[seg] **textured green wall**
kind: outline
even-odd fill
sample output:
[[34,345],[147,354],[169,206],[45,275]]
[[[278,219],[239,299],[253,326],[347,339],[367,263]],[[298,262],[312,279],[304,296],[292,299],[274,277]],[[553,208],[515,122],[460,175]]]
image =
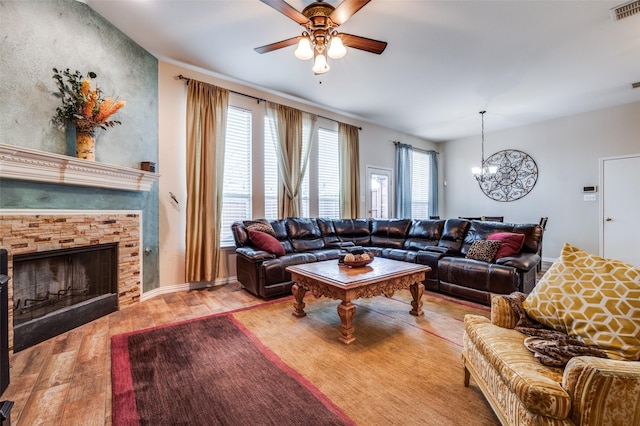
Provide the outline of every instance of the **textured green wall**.
[[[101,88],[106,96],[116,96],[126,100],[127,105],[113,117],[123,124],[107,130],[97,130],[96,161],[138,169],[142,161],[158,162],[158,60],[151,55],[86,5],[73,0],[55,1],[22,1],[0,1],[0,119],[0,142],[61,154],[68,153],[65,132],[54,127],[49,123],[60,101],[52,94],[58,90],[52,77],[52,68],[78,70],[85,75],[91,70],[98,75],[94,83]],[[152,249],[151,254],[143,258],[144,278],[143,287],[146,292],[159,286],[158,246],[159,242],[158,219],[158,191],[156,182],[150,192],[123,191],[47,184],[2,179],[0,170],[0,209],[22,209],[143,210],[143,245]]]

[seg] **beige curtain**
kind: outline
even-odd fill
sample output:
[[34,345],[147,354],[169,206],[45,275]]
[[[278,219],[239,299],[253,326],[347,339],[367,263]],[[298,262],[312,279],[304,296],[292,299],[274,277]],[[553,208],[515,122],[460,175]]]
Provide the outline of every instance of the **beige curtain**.
[[[267,113],[273,137],[277,144],[276,149],[278,160],[279,183],[278,196],[278,218],[295,217],[299,216],[301,211],[301,201],[299,195],[300,185],[306,172],[311,146],[312,136],[315,132],[316,116],[290,107],[268,102],[267,107]],[[308,142],[304,150],[303,127],[305,120],[310,129]]]
[[220,233],[222,206],[225,137],[229,91],[206,83],[190,80],[188,84],[187,103],[187,192],[186,211],[187,215],[186,234],[186,256],[185,273],[187,282],[202,281],[214,281],[217,275],[220,253]]
[[347,219],[360,218],[360,191],[359,158],[359,129],[354,126],[339,122],[338,137],[340,149],[340,181],[341,187],[340,194],[341,218]]

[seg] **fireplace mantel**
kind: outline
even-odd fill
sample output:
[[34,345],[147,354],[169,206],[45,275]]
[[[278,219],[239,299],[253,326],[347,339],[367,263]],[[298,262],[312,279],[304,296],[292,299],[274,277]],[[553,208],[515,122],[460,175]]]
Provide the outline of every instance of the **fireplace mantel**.
[[0,178],[59,184],[105,188],[134,191],[149,191],[155,181],[159,179],[159,174],[120,166],[74,158],[69,156],[41,151],[28,148],[0,143]]

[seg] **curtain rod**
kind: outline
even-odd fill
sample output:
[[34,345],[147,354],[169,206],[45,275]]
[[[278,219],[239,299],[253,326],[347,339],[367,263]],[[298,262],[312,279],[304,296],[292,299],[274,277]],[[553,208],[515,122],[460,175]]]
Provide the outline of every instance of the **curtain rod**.
[[[257,97],[243,93],[227,89],[230,92],[239,95],[254,99],[259,103],[262,102],[266,102],[266,100],[262,98]],[[180,74],[176,77],[180,80],[185,80],[187,84],[188,82],[192,79],[181,74]],[[325,117],[320,115],[316,115],[320,118],[321,118],[338,123],[340,123],[339,121],[331,118]],[[358,130],[362,130],[362,127],[357,127]]]
[[[427,150],[419,148],[417,148],[410,144],[404,144],[411,146],[412,149],[415,150],[426,153],[433,152],[438,155],[439,155],[439,152],[434,150]],[[395,145],[402,144],[402,142],[398,141],[390,141]]]

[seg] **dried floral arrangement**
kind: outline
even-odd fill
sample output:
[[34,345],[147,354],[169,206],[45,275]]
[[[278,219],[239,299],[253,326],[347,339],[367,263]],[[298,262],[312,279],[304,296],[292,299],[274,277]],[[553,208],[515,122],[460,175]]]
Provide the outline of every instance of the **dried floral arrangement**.
[[53,95],[61,99],[62,105],[56,108],[56,113],[51,121],[60,128],[64,128],[69,122],[73,122],[78,130],[89,132],[98,127],[106,129],[122,122],[115,120],[108,120],[112,115],[125,105],[125,101],[103,96],[102,91],[97,87],[91,88],[92,80],[98,76],[93,72],[89,72],[86,78],[77,70],[73,73],[68,69],[61,71],[53,67],[53,78],[56,82],[59,91]]

